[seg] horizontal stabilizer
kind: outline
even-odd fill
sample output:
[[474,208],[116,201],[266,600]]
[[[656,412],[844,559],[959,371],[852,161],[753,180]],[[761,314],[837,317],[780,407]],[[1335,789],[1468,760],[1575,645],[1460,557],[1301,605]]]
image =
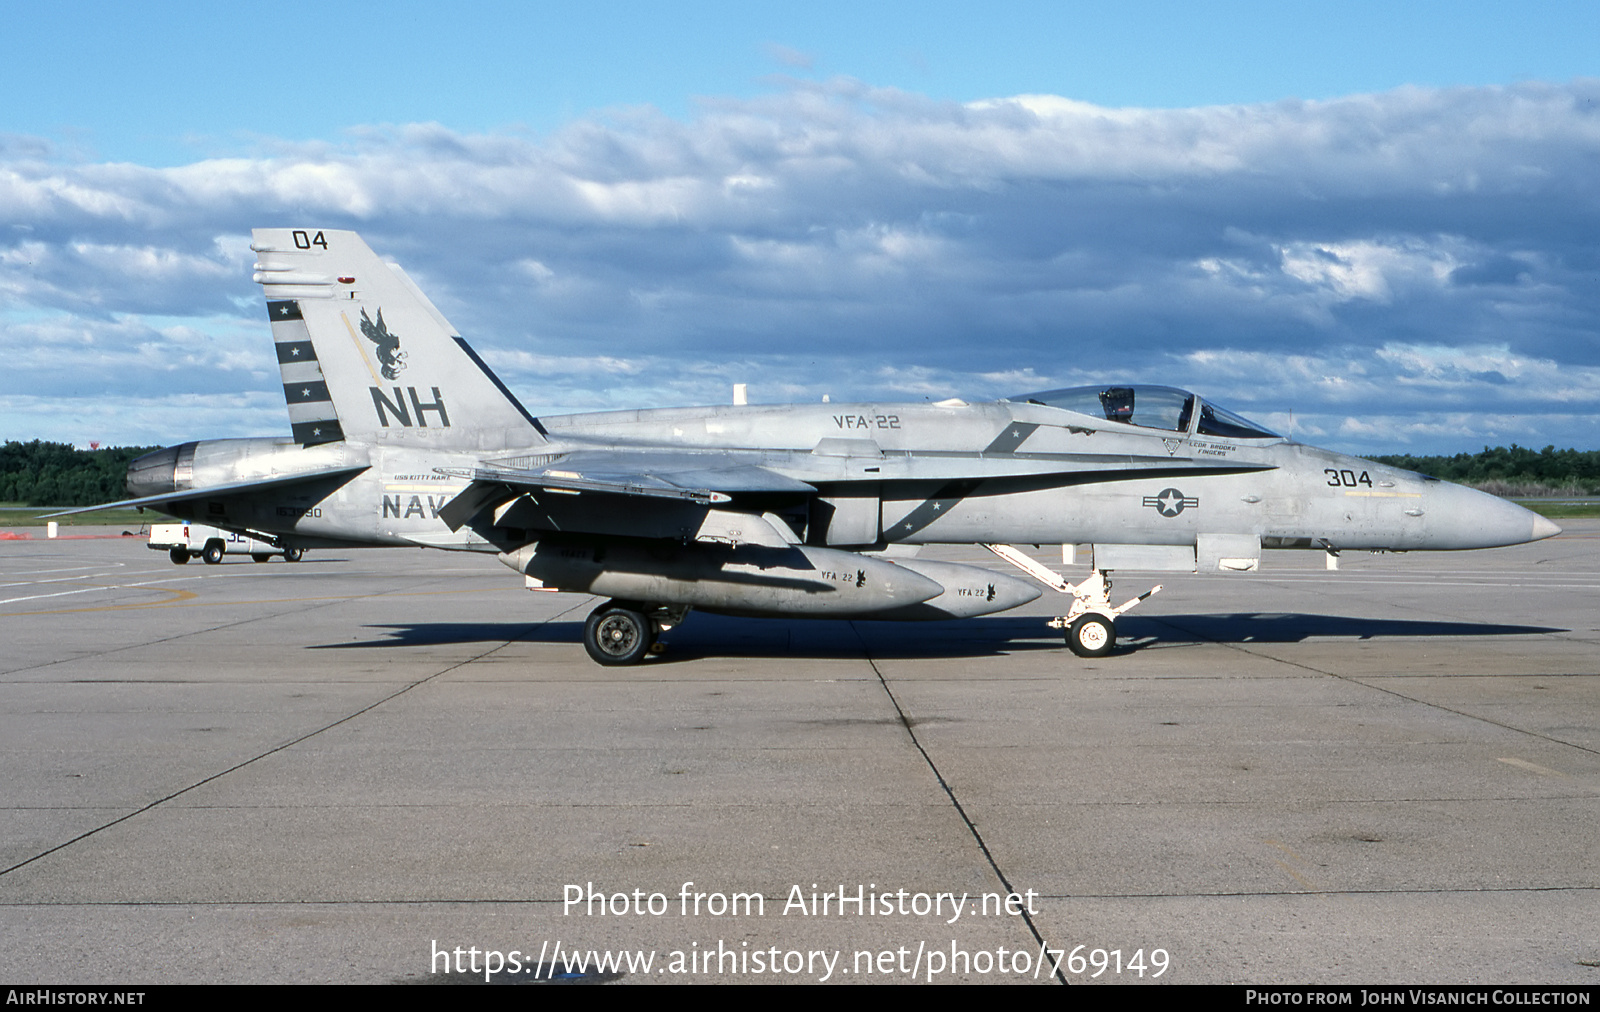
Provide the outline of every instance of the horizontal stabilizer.
[[206,498],[215,498],[246,492],[287,486],[309,481],[356,474],[367,469],[371,465],[360,465],[236,482],[199,488],[184,489],[166,493],[72,509],[44,515],[44,519],[78,514],[107,509],[157,507],[166,504]]

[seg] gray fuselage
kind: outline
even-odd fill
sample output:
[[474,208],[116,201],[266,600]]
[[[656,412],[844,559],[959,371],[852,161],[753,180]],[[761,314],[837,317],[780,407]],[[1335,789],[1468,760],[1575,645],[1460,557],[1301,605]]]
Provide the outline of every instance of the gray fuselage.
[[[604,450],[612,467],[636,454],[641,469],[668,450],[678,459],[703,453],[708,464],[750,463],[815,486],[814,502],[793,513],[807,543],[844,546],[991,542],[1126,544],[1192,546],[1205,534],[1253,536],[1266,548],[1320,547],[1378,550],[1474,549],[1527,542],[1552,526],[1527,510],[1490,495],[1420,475],[1278,438],[1224,438],[1120,423],[1039,404],[1002,401],[993,403],[784,405],[637,410],[542,418],[550,443],[519,450],[453,452],[408,446],[408,429],[366,445],[341,442],[304,448],[282,438],[201,441],[167,473],[130,478],[130,492],[152,495],[166,485],[203,488],[258,478],[366,465],[359,473],[192,503],[193,519],[269,533],[299,547],[416,545],[497,552],[506,549],[465,529],[451,530],[437,513],[468,484],[460,474],[487,461],[558,467],[590,450]],[[1060,477],[1039,477],[1039,464],[1058,460],[1065,470],[1092,458],[1095,469]],[[770,497],[781,513],[783,494]]]

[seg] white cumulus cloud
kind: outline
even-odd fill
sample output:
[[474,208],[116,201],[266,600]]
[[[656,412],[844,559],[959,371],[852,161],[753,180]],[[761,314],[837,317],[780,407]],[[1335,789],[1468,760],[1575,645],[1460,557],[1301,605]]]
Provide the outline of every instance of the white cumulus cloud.
[[1594,445],[1600,409],[1600,296],[1596,290],[1600,81],[1450,89],[1411,88],[1328,101],[1182,109],[1108,109],[1063,97],[1032,95],[961,104],[842,80],[798,83],[754,100],[710,100],[686,123],[640,108],[583,119],[550,136],[460,133],[438,123],[362,128],[335,142],[263,144],[261,151],[168,168],[100,163],[13,138],[0,155],[0,351],[11,364],[0,421],[9,439],[52,433],[109,395],[149,410],[129,431],[172,419],[171,441],[193,435],[189,413],[150,407],[231,389],[266,398],[275,390],[259,293],[249,281],[248,229],[266,224],[353,228],[407,269],[534,410],[725,401],[731,382],[750,382],[753,399],[988,397],[1114,377],[1199,385],[1247,415],[1305,418],[1338,444],[1377,452],[1368,439],[1446,441],[1479,429],[1440,419],[1520,418],[1554,442]]

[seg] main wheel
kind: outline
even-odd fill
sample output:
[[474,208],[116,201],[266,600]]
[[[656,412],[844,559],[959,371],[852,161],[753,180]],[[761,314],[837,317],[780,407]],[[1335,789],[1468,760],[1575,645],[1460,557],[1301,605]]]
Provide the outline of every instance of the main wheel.
[[595,609],[585,622],[584,645],[591,658],[601,665],[612,666],[636,664],[647,655],[655,639],[654,627],[649,618],[641,612],[609,602]]
[[1072,623],[1066,634],[1067,645],[1077,656],[1089,658],[1108,656],[1115,646],[1115,628],[1113,622],[1103,616],[1091,613],[1081,616]]
[[268,563],[272,557],[270,553],[252,553],[251,556],[252,560],[257,563]]
[[224,555],[224,547],[222,542],[218,541],[212,541],[207,544],[203,551],[202,556],[204,563],[213,565],[219,564],[223,561]]
[[169,549],[169,557],[173,564],[185,564],[191,559],[191,555],[184,547],[174,546]]
[[285,562],[296,562],[300,561],[304,553],[304,549],[298,548],[289,548],[284,551]]

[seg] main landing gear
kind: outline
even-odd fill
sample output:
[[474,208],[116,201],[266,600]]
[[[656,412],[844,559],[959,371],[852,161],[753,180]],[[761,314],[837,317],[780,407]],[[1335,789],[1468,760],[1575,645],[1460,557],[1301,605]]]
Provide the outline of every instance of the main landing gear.
[[1112,607],[1109,596],[1112,585],[1107,571],[1094,568],[1086,579],[1074,586],[1013,546],[986,544],[984,547],[1058,592],[1072,595],[1073,601],[1066,615],[1051,619],[1048,627],[1065,631],[1066,645],[1077,656],[1091,658],[1109,656],[1115,648],[1115,619],[1162,589],[1160,584],[1119,606]]
[[585,649],[593,660],[604,666],[619,666],[636,664],[652,653],[659,652],[658,641],[659,635],[682,622],[687,612],[687,607],[654,607],[631,602],[610,600],[597,607],[586,619],[584,633]]

